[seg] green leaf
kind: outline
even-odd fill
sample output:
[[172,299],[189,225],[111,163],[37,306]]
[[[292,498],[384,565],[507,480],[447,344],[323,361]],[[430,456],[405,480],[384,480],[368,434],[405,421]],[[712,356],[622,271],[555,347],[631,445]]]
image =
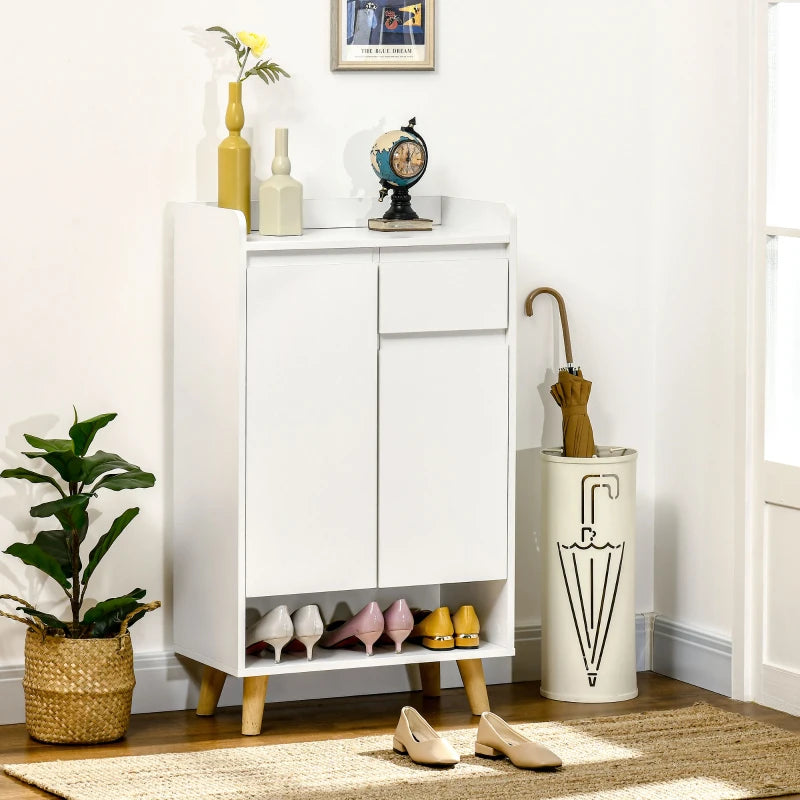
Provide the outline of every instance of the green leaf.
[[83,623],[90,624],[101,618],[110,612],[122,607],[123,605],[143,599],[146,594],[146,590],[137,587],[124,595],[99,602],[93,608],[86,612]]
[[83,459],[83,464],[84,468],[81,480],[88,484],[95,480],[101,475],[112,470],[119,469],[128,471],[133,470],[138,470],[139,467],[126,461],[116,454],[102,451],[98,451],[92,456],[88,456]]
[[72,576],[72,562],[70,544],[71,534],[63,530],[51,530],[49,531],[41,531],[37,534],[33,544],[37,546],[43,551],[54,558],[62,568],[65,576]]
[[113,420],[118,415],[115,413],[108,413],[96,416],[82,422],[75,422],[69,431],[69,435],[75,446],[75,453],[80,456],[84,456],[97,432]]
[[74,452],[74,445],[71,439],[45,439],[24,433],[24,437],[31,446],[50,452],[58,451],[63,452]]
[[56,470],[62,479],[70,484],[80,480],[83,469],[83,464],[82,459],[71,452],[61,451],[37,452],[26,452],[21,453],[31,459],[41,458]]
[[30,616],[38,619],[48,627],[67,631],[71,630],[71,624],[60,620],[54,616],[30,607],[21,606],[16,609]]
[[235,50],[237,59],[241,67],[241,57],[244,53],[245,49],[243,46],[235,36],[225,29],[219,26],[213,26],[206,29],[206,31],[213,32],[218,32],[222,34],[222,39]]
[[[138,608],[144,609],[145,604],[139,603],[131,603],[95,623],[92,627],[91,636],[94,638],[103,638],[112,637],[118,635],[122,621],[127,616]],[[128,622],[127,627],[128,629],[143,616],[147,612],[143,611],[141,613],[133,616]]]
[[62,496],[65,496],[63,491],[54,478],[40,474],[24,468],[15,468],[13,469],[7,469],[0,472],[0,477],[7,478],[13,478],[25,480],[35,484],[40,483],[49,483],[61,492]]
[[273,61],[265,60],[257,63],[252,69],[245,73],[245,77],[252,75],[258,75],[266,84],[278,82],[281,76],[289,78],[290,74]]
[[89,524],[86,512],[86,506],[91,498],[89,494],[82,493],[32,507],[29,511],[32,517],[42,518],[54,515],[66,530],[82,530]]
[[270,60],[266,60],[261,62],[263,66],[273,72],[278,73],[286,77],[291,77],[288,72],[287,72],[275,62]]
[[[125,595],[103,601],[97,604],[86,613],[81,623],[83,625],[92,625],[92,637],[105,637],[114,635],[119,632],[120,625],[125,616],[143,605],[137,602],[145,596],[146,590],[137,588]],[[138,620],[137,616],[132,622]]]
[[117,491],[125,489],[142,488],[148,488],[153,486],[155,482],[155,477],[150,473],[144,472],[137,468],[126,472],[108,475],[101,479],[91,490],[92,494],[102,488],[109,489],[113,491]]
[[16,557],[26,564],[37,568],[55,580],[68,592],[70,588],[70,582],[58,560],[35,544],[14,543],[3,552]]
[[82,584],[86,585],[97,566],[101,560],[121,533],[139,512],[139,508],[135,507],[127,510],[114,520],[108,532],[101,536],[97,543],[89,555],[89,561],[82,577]]

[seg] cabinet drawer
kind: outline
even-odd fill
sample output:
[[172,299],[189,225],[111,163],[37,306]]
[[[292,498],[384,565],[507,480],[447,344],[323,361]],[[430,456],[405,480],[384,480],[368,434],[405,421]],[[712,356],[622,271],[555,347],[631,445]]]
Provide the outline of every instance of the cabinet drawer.
[[427,261],[381,263],[379,269],[379,331],[383,334],[414,332],[505,329],[508,323],[508,263],[506,259],[484,259],[480,260]]

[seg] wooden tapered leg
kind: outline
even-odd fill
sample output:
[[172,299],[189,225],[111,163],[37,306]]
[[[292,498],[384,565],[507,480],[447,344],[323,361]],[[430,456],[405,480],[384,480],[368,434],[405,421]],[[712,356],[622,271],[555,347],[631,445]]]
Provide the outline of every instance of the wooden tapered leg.
[[490,708],[481,659],[457,660],[458,668],[462,679],[470,706],[473,715],[479,715]]
[[226,673],[209,666],[205,666],[202,679],[196,714],[199,716],[209,716],[214,715],[227,675]]
[[424,662],[419,664],[420,675],[422,687],[423,696],[430,697],[437,697],[441,696],[440,668],[440,662]]
[[254,677],[245,677],[243,683],[242,735],[259,735],[261,731],[262,720],[269,676],[256,676]]

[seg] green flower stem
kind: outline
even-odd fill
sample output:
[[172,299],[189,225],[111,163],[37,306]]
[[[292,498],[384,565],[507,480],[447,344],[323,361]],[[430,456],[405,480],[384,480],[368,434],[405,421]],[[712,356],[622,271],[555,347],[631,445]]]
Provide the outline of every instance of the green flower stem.
[[252,48],[247,47],[245,53],[244,58],[243,58],[241,67],[239,75],[237,79],[237,83],[242,81],[242,76],[248,58]]

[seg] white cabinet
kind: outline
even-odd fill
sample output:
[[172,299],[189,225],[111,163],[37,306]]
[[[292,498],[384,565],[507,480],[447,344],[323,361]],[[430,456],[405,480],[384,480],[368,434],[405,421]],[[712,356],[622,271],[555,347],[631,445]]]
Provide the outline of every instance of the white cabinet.
[[[247,236],[240,213],[200,204],[174,204],[174,634],[176,651],[207,666],[197,713],[213,713],[226,674],[245,678],[243,732],[259,732],[268,675],[419,663],[425,691],[435,692],[439,661],[458,661],[474,711],[487,706],[480,659],[513,655],[514,605],[514,330],[514,221],[502,205],[444,198],[421,199],[436,221],[432,232],[378,233],[366,230],[365,219],[374,213],[363,200],[307,201],[304,213],[311,226],[302,237]],[[474,605],[482,622],[481,647],[474,651],[432,652],[406,642],[400,655],[381,647],[371,659],[361,651],[315,649],[314,659],[287,654],[280,664],[243,653],[246,622],[278,604],[318,603],[325,617],[346,606],[353,613],[374,598],[384,607],[400,596],[419,607]]]

